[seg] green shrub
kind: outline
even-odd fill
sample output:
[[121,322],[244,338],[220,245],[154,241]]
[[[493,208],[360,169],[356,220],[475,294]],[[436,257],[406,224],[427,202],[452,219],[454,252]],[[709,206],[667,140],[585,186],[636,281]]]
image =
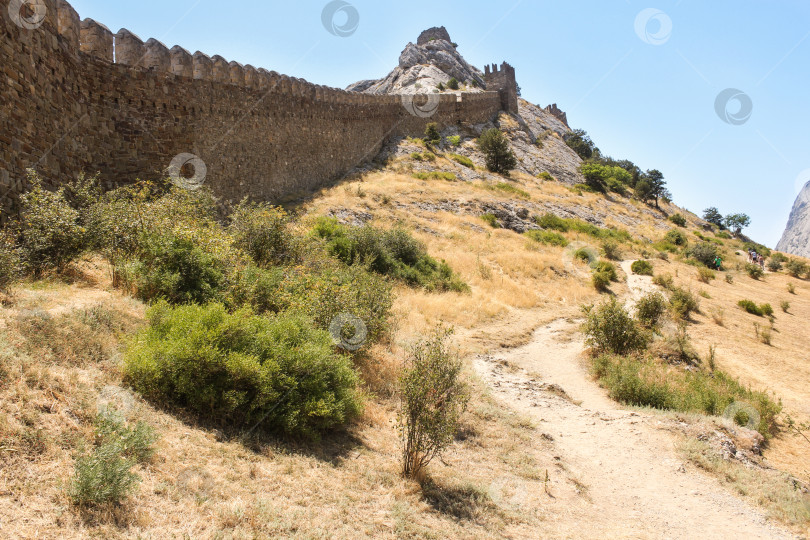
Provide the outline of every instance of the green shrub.
[[712,270],[708,268],[704,267],[700,267],[698,270],[698,279],[700,282],[708,284],[711,281],[716,279],[716,273]]
[[457,177],[454,173],[438,171],[432,171],[428,172],[422,172],[414,173],[412,177],[422,180],[437,180],[456,181]]
[[784,254],[780,252],[772,252],[771,259],[781,263],[785,263],[789,261],[789,258]]
[[763,316],[764,314],[760,307],[755,303],[751,300],[743,299],[738,302],[738,306],[748,313],[758,316]]
[[686,219],[681,215],[681,214],[677,213],[672,215],[668,218],[671,222],[680,227],[686,227],[687,223]]
[[597,351],[623,355],[646,348],[649,338],[642,330],[621,304],[614,297],[598,306],[587,306],[583,309],[586,316],[586,322],[582,325],[582,330],[586,337],[586,344]]
[[71,207],[65,197],[64,188],[53,192],[44,189],[40,180],[34,172],[29,170],[29,180],[32,185],[31,190],[20,196],[21,226],[21,235],[23,253],[31,269],[38,274],[49,269],[62,269],[65,265],[78,257],[84,250],[87,230],[79,225],[79,212]]
[[654,284],[665,289],[672,289],[674,285],[674,277],[670,274],[667,273],[654,276],[653,281]]
[[485,155],[487,169],[491,172],[506,174],[517,166],[517,161],[509,146],[509,141],[497,127],[484,131],[478,140],[478,146]]
[[760,305],[759,308],[763,315],[767,317],[772,317],[774,316],[774,312],[773,308],[769,303],[765,303]]
[[537,225],[544,229],[550,229],[562,232],[568,232],[570,229],[568,222],[564,219],[550,213],[547,213],[542,216],[535,217],[535,221]]
[[456,162],[466,167],[471,169],[475,169],[475,166],[472,160],[468,157],[457,154],[451,154],[446,155],[451,159]]
[[795,289],[795,284],[791,283],[788,283],[787,285],[787,289],[790,294],[796,294]]
[[[458,135],[452,135],[454,136],[449,136],[446,138],[447,142],[453,147],[457,147],[460,146],[461,142],[461,137]],[[452,156],[458,154],[453,154]]]
[[662,294],[657,292],[650,292],[641,297],[636,304],[636,318],[642,326],[653,329],[657,328],[662,317],[666,312],[667,308],[667,304],[666,300]]
[[548,181],[554,181],[555,179],[549,172],[545,171],[543,171],[537,175],[539,179],[545,180]]
[[605,273],[609,277],[610,281],[618,281],[618,277],[617,272],[615,265],[607,261],[599,261],[594,263],[592,267],[593,271],[596,272]]
[[733,238],[731,236],[728,232],[724,231],[719,231],[714,235],[718,238],[729,240]]
[[438,144],[441,140],[441,135],[438,128],[438,124],[434,122],[427,123],[424,134],[425,136],[425,141],[432,144]]
[[761,267],[757,264],[748,263],[745,267],[745,270],[749,277],[753,279],[758,280],[765,274]]
[[775,433],[777,417],[782,410],[781,403],[775,403],[766,393],[749,389],[720,370],[710,372],[700,369],[680,370],[651,359],[625,358],[613,356],[601,356],[594,360],[593,369],[601,384],[607,388],[611,398],[628,405],[686,412],[694,412],[718,416],[724,414],[729,406],[736,402],[743,402],[754,408],[760,416],[760,423],[753,427],[768,439]]
[[785,267],[790,276],[796,278],[800,277],[808,272],[808,265],[804,262],[797,259],[790,259],[785,265]]
[[690,292],[679,287],[672,287],[670,295],[670,306],[675,316],[685,320],[691,316],[691,313],[699,311],[699,300]]
[[401,394],[401,407],[399,417],[399,425],[403,443],[403,474],[410,477],[419,477],[422,470],[433,459],[441,454],[454,440],[461,416],[466,408],[469,398],[469,391],[461,379],[462,363],[457,353],[451,350],[447,340],[452,331],[437,329],[432,335],[416,344],[410,351],[400,380]]
[[210,421],[231,426],[248,427],[258,425],[269,431],[313,437],[325,430],[342,425],[358,414],[362,407],[357,375],[348,357],[336,353],[330,336],[326,331],[315,329],[308,320],[300,316],[285,314],[268,317],[256,316],[246,309],[229,314],[222,304],[172,306],[162,301],[147,311],[149,326],[133,339],[125,355],[124,372],[126,380],[147,398],[190,408]]
[[611,260],[621,260],[622,255],[619,244],[615,240],[607,239],[602,242],[601,246],[605,257]]
[[653,268],[650,262],[643,260],[637,260],[632,263],[631,268],[632,273],[640,275],[653,276]]
[[451,77],[447,84],[447,87],[452,90],[458,90],[459,88],[459,84],[458,80],[454,77]]
[[504,182],[499,182],[492,187],[497,190],[512,194],[524,199],[530,199],[530,194],[522,189],[518,188],[512,184]]
[[488,213],[481,215],[481,219],[487,223],[490,227],[495,228],[499,228],[499,225],[497,217],[494,214]]
[[270,313],[277,313],[288,308],[283,298],[282,287],[285,275],[283,268],[261,268],[254,265],[247,265],[236,270],[231,277],[231,284],[225,296],[225,303],[229,308],[234,310],[244,306],[249,306],[258,314]]
[[595,238],[605,240],[614,240],[618,242],[629,242],[632,238],[627,231],[616,229],[601,228],[581,220],[560,218],[553,214],[548,213],[534,218],[536,223],[542,228],[556,230],[560,232],[575,232],[582,233]]
[[10,285],[22,274],[23,266],[21,252],[9,230],[2,230],[0,233],[0,290],[7,290]]
[[297,256],[297,240],[290,230],[289,218],[283,209],[262,203],[252,204],[245,199],[233,210],[229,231],[233,238],[234,246],[248,254],[257,265],[264,266],[275,264],[282,264],[294,261]]
[[772,272],[778,272],[782,270],[783,266],[782,262],[776,258],[772,258],[768,260],[767,266],[768,270]]
[[682,247],[688,245],[688,240],[686,235],[682,232],[676,229],[672,229],[666,234],[664,238],[664,242],[678,246]]
[[709,268],[716,268],[716,263],[715,262],[719,254],[719,252],[716,245],[706,242],[702,242],[694,245],[689,248],[686,253],[688,257],[699,262]]
[[370,226],[356,227],[347,227],[339,224],[333,218],[320,218],[313,231],[315,235],[326,240],[328,252],[346,264],[367,263],[372,271],[400,280],[413,287],[420,287],[430,290],[463,292],[468,290],[468,286],[461,281],[444,261],[437,261],[428,254],[424,245],[402,229],[381,230]]
[[611,282],[610,275],[606,272],[594,271],[592,274],[592,283],[595,289],[600,292],[604,292],[608,291]]
[[529,230],[524,234],[529,238],[539,243],[555,246],[566,247],[569,243],[565,237],[558,233],[553,231],[539,230]]
[[784,313],[788,313],[790,309],[791,305],[789,301],[782,301],[780,305],[781,305],[781,308]]
[[147,301],[151,301],[162,298],[174,304],[193,303],[205,303],[218,297],[224,282],[224,264],[189,240],[170,236],[151,235],[144,243],[144,247],[132,269],[133,279],[136,289],[136,296]]
[[579,260],[590,265],[592,263],[596,260],[596,254],[590,249],[586,247],[583,247],[576,250],[573,255],[575,260]]

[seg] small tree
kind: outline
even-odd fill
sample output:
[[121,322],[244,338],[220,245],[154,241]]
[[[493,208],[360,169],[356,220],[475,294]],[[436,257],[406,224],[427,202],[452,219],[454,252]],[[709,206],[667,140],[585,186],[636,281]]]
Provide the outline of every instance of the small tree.
[[738,214],[732,214],[725,217],[724,222],[727,227],[735,232],[735,234],[739,236],[741,233],[743,228],[750,226],[751,221],[749,216],[743,213]]
[[598,157],[600,154],[598,149],[588,135],[586,131],[579,129],[577,129],[565,135],[564,139],[567,145],[579,155],[581,159],[586,160],[594,157]]
[[437,123],[432,122],[427,124],[424,134],[425,134],[425,140],[432,144],[438,144],[441,140],[441,135],[439,131]]
[[623,355],[646,348],[649,338],[640,328],[624,307],[615,297],[597,307],[587,306],[583,308],[586,316],[586,321],[581,329],[586,336],[586,344],[599,352],[606,352]]
[[437,328],[428,338],[417,343],[411,351],[401,378],[401,409],[399,419],[401,434],[403,438],[403,474],[412,478],[418,477],[431,460],[448,447],[454,438],[459,420],[468,402],[468,392],[460,377],[462,365],[457,352],[451,350],[447,341],[453,330]]
[[650,183],[646,178],[642,178],[642,179],[638,181],[635,187],[635,196],[640,200],[646,204],[652,197],[652,187]]
[[723,230],[725,228],[724,219],[722,215],[716,207],[711,207],[704,210],[703,218],[708,222],[715,225]]
[[652,170],[648,170],[644,175],[644,179],[649,183],[650,189],[649,196],[655,200],[656,209],[659,207],[659,199],[662,198],[667,199],[670,197],[669,192],[666,188],[666,183],[663,174],[659,171],[654,169]]
[[452,90],[458,90],[459,88],[459,84],[458,80],[454,77],[453,77],[447,82],[447,87]]
[[486,165],[489,171],[493,172],[506,174],[517,166],[517,161],[509,146],[509,142],[502,132],[496,128],[492,128],[483,132],[478,141],[478,146],[486,155]]

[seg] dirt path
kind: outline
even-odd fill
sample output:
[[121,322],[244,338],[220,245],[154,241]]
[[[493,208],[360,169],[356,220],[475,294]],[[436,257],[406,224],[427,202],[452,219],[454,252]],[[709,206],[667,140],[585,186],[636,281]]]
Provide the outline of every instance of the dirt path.
[[[679,459],[675,447],[676,437],[666,430],[665,421],[653,415],[624,410],[606,396],[606,392],[593,382],[582,359],[584,347],[577,320],[558,319],[537,329],[529,344],[494,355],[476,357],[473,365],[492,390],[494,396],[535,421],[546,439],[551,438],[567,469],[586,486],[586,496],[582,503],[548,515],[542,537],[570,538],[794,538],[789,533],[767,521],[762,512],[724,490],[715,479]],[[626,267],[633,300],[653,287],[650,278],[631,275],[627,261]],[[547,390],[550,384],[560,386],[571,399]]]

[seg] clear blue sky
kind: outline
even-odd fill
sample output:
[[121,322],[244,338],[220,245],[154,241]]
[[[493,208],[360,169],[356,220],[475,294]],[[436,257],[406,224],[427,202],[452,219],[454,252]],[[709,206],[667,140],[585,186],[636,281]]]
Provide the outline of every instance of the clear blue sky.
[[[810,71],[810,3],[806,0],[659,0],[601,0],[411,1],[350,0],[360,18],[356,31],[345,38],[332,35],[321,24],[326,1],[243,0],[234,4],[210,0],[141,0],[137,2],[111,2],[107,0],[71,0],[81,17],[92,17],[115,31],[124,26],[145,40],[153,36],[169,46],[177,45],[299,77],[328,86],[343,87],[357,80],[382,77],[394,67],[405,44],[427,27],[445,25],[467,61],[477,66],[507,60],[516,68],[524,99],[543,105],[555,102],[567,112],[571,126],[587,130],[604,154],[634,160],[640,167],[661,169],[678,204],[696,212],[715,205],[722,213],[745,212],[754,220],[747,233],[771,247],[779,240],[797,191],[797,179],[810,168]],[[746,122],[736,126],[722,121],[716,112],[715,99],[725,88],[737,88],[749,96],[754,110]],[[664,12],[636,32],[636,18],[648,7]],[[727,110],[734,117],[741,103],[732,100]],[[347,15],[339,13],[335,20],[340,26]]]

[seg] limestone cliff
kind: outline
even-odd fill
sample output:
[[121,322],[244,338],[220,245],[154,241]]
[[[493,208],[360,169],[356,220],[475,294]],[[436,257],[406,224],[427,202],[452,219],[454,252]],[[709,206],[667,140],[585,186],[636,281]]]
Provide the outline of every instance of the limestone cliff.
[[810,182],[808,182],[803,189],[797,198],[794,205],[788,221],[787,227],[777,247],[779,251],[805,257],[810,257]]

